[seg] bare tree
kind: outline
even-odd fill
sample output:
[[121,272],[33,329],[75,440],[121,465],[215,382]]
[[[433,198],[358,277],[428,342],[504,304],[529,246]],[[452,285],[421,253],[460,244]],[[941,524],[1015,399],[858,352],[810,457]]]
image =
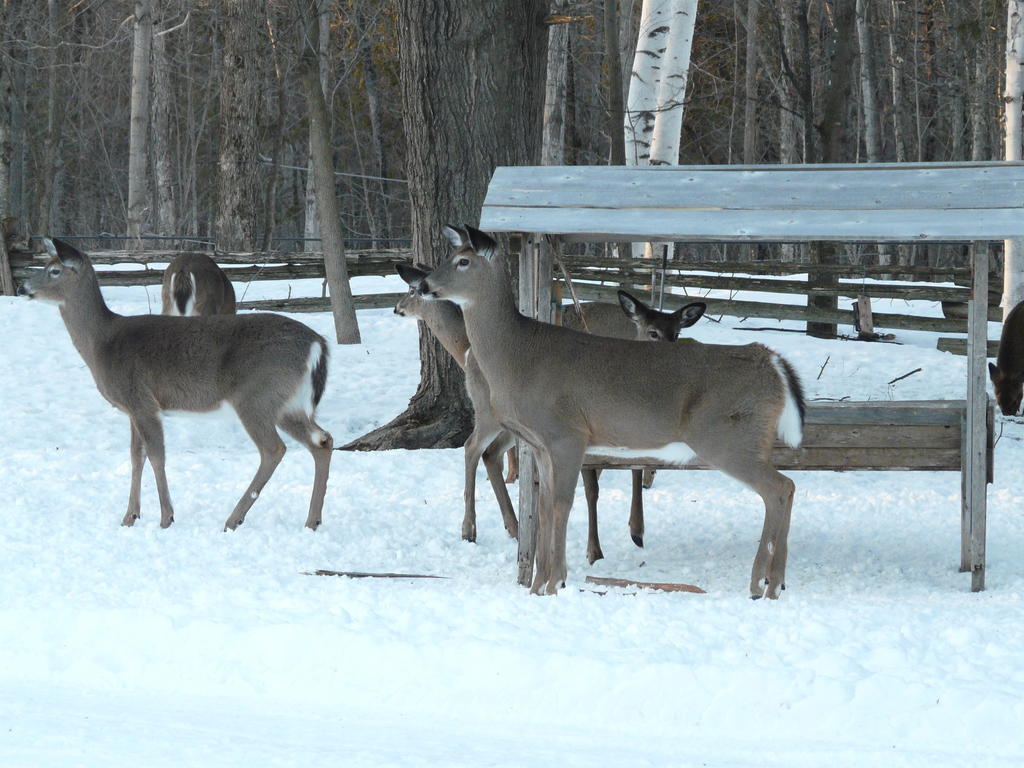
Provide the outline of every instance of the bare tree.
[[134,30],[132,56],[130,136],[129,142],[127,231],[130,249],[142,249],[141,237],[144,217],[150,206],[150,197],[148,193],[148,158],[150,110],[150,77],[153,37],[152,0],[134,0]]
[[[441,231],[443,224],[476,221],[494,166],[537,163],[539,157],[547,33],[544,23],[547,0],[487,0],[468,4],[457,0],[398,0],[398,18],[403,110],[413,231],[413,250],[418,258],[436,266],[450,251]],[[347,446],[358,449],[454,447],[462,445],[471,431],[472,415],[458,364],[423,327],[420,331],[421,380],[407,410],[389,423]]]
[[259,220],[262,213],[258,136],[261,115],[262,59],[268,52],[262,44],[261,25],[264,19],[261,0],[223,0],[224,49],[223,54],[223,76],[220,98],[220,125],[221,135],[218,165],[218,201],[214,231],[218,246],[226,250],[254,250],[262,231]]
[[341,225],[335,188],[334,166],[329,133],[330,123],[321,83],[320,61],[312,42],[318,35],[319,4],[314,0],[308,6],[307,43],[303,49],[304,84],[309,113],[310,154],[316,197],[316,207],[321,235],[324,261],[334,318],[337,341],[342,344],[359,344],[360,336],[347,271]]

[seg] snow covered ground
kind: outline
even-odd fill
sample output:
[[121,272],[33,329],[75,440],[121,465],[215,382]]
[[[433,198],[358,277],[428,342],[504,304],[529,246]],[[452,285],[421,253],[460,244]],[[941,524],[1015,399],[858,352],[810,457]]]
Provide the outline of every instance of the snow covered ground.
[[[602,562],[586,565],[582,487],[570,526],[568,587],[557,597],[533,598],[514,583],[515,544],[507,538],[481,471],[478,544],[460,541],[462,451],[335,453],[323,526],[315,533],[303,529],[312,471],[310,456],[295,443],[238,532],[222,533],[223,521],[256,468],[256,452],[232,414],[167,417],[168,473],[177,521],[161,531],[152,473],[143,476],[143,517],[133,529],[120,528],[129,483],[128,420],[101,399],[52,306],[0,297],[2,427],[0,439],[0,766],[605,766],[1020,766],[1024,758],[1024,426],[1003,421],[989,497],[987,592],[971,595],[968,576],[959,573],[959,477],[954,473],[797,473],[787,590],[778,602],[748,600],[745,589],[763,518],[757,497],[715,472],[662,472],[647,497],[646,549],[635,549],[627,533],[629,473],[602,476]],[[737,319],[691,328],[701,341],[767,343],[789,356],[811,396],[891,399],[963,397],[965,359],[937,352],[930,334],[900,333],[901,345],[819,341],[793,333],[746,333]],[[403,408],[418,380],[416,324],[381,310],[360,313],[364,344],[335,350],[319,420],[341,444],[388,420]],[[699,583],[707,595],[586,591],[586,574]],[[450,578],[427,581],[354,580],[303,575],[317,568],[428,573]],[[137,314],[159,306],[158,289],[126,288],[105,291],[116,311]],[[398,290],[394,279],[361,279],[356,291]],[[279,283],[253,286],[246,299],[285,294]],[[298,317],[329,336],[329,315]],[[319,293],[316,282],[293,285],[293,295]],[[924,370],[889,386],[889,381],[918,367]]]

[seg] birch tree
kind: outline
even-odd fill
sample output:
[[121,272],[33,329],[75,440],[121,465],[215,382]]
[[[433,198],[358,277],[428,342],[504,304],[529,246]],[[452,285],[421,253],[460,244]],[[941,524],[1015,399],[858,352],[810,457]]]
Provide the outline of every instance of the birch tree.
[[[625,121],[625,156],[627,165],[678,164],[680,138],[691,49],[696,16],[697,0],[643,0],[638,40],[630,82]],[[652,256],[652,245],[633,244],[634,256],[639,256],[641,249],[648,258]]]
[[[1006,48],[1006,68],[1004,97],[1005,121],[1005,142],[1004,153],[1006,161],[1020,161],[1022,157],[1022,96],[1024,92],[1024,0],[1008,0]],[[1024,297],[1024,261],[1022,257],[1024,242],[1018,238],[1004,241],[1004,281],[1002,302],[1004,322],[1009,313]]]

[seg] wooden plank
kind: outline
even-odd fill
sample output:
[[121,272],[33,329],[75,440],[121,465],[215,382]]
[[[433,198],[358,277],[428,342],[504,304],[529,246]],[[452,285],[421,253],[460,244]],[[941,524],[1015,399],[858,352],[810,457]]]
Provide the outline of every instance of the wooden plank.
[[[238,303],[238,310],[248,310],[295,313],[326,312],[331,311],[330,301],[326,298],[313,297],[311,298],[290,298],[244,301]],[[394,306],[406,293],[367,294],[354,294],[353,302],[357,310],[386,308]]]
[[[664,300],[664,310],[670,311],[698,299],[708,305],[707,315],[722,315],[745,318],[754,317],[782,320],[811,320],[828,321],[853,327],[853,313],[849,310],[829,310],[804,306],[761,302],[681,296],[667,293]],[[885,313],[874,313],[875,327],[896,330],[918,330],[945,333],[964,333],[966,329],[966,320]],[[607,301],[616,301],[617,288],[576,283],[576,290],[581,299]]]
[[620,578],[587,576],[586,583],[605,586],[646,588],[659,591],[672,592],[683,592],[697,594],[706,594],[706,591],[697,586],[683,583],[667,582],[643,582]]
[[868,425],[806,424],[804,431],[803,445],[817,447],[878,448],[944,448],[960,449],[961,431],[958,425]]
[[[202,253],[214,259],[219,265],[232,264],[261,265],[296,264],[323,264],[322,251],[290,252],[242,252],[236,253],[188,250],[153,250],[139,251],[107,250],[87,252],[94,265],[114,265],[126,263],[143,264],[165,264],[182,254]],[[397,262],[411,260],[411,248],[396,249],[354,250],[345,252],[350,271],[356,263],[367,266],[380,265],[393,270],[392,265]],[[49,259],[48,253],[28,254],[20,253],[12,255],[12,265],[20,267],[42,267]]]
[[[936,347],[938,351],[943,351],[962,356],[967,354],[967,339],[955,337],[942,337],[937,340]],[[997,357],[999,341],[998,339],[992,340],[987,340],[987,346],[986,357],[993,358]]]
[[[941,449],[919,448],[846,448],[810,447],[796,449],[774,448],[772,452],[772,463],[778,470],[851,471],[885,471],[894,470],[917,471],[961,471],[961,451],[959,447]],[[584,459],[583,466],[589,468],[616,469],[705,470],[714,468],[698,460],[686,465],[674,465],[655,460],[611,457],[587,454]]]
[[559,235],[567,242],[651,241],[700,242],[811,242],[815,241],[896,243],[905,242],[968,242],[977,238],[1000,240],[1024,235],[1024,219],[1020,208],[948,210],[937,216],[934,210],[922,209],[854,211],[759,211],[671,209],[522,208],[493,206],[483,208],[480,228],[494,232],[509,232],[529,229],[546,234]]
[[974,276],[973,294],[969,307],[967,412],[965,434],[967,506],[970,532],[971,591],[984,590],[986,531],[987,481],[987,428],[986,349],[987,345],[988,267],[991,244],[978,241],[972,245],[971,259]]
[[[829,295],[856,298],[860,296],[909,300],[966,302],[969,298],[970,289],[926,284],[916,285],[869,283],[839,283],[833,288],[815,288],[804,280],[776,280],[759,278],[693,274],[689,273],[679,274],[667,273],[664,281],[666,286],[715,290],[744,291],[805,295]],[[649,264],[645,273],[635,269],[615,270],[575,266],[569,271],[573,280],[585,280],[627,284],[650,278],[651,268]]]
[[837,169],[827,166],[810,169],[779,165],[723,170],[722,166],[706,168],[675,166],[660,168],[653,172],[637,166],[498,167],[489,186],[484,207],[513,207],[577,209],[608,209],[641,208],[664,211],[684,208],[755,211],[824,210],[832,211],[921,209],[930,211],[1020,208],[1024,187],[1024,167],[1018,165],[953,166],[946,164],[933,166],[872,168],[852,167]]
[[[806,274],[810,268],[809,264],[797,262],[766,261],[748,262],[727,261],[717,262],[674,260],[668,263],[668,271],[703,272],[730,275],[783,275]],[[853,278],[898,274],[935,278],[939,276],[966,279],[965,287],[969,290],[970,268],[953,266],[939,267],[916,265],[900,265],[897,269],[892,265],[878,265],[828,264],[814,266],[817,271],[831,271],[838,275]],[[617,269],[650,270],[650,261],[627,258],[608,258],[572,256],[562,256],[563,261],[570,269],[587,267]],[[994,281],[1002,280],[995,274],[990,278]]]

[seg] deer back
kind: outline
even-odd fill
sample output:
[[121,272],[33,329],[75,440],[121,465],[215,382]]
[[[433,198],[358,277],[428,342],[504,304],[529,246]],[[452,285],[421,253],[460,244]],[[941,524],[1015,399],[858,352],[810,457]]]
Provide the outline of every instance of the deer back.
[[221,268],[208,255],[197,253],[186,253],[175,257],[164,272],[162,284],[162,312],[166,315],[194,316],[236,313],[236,301],[233,286]]
[[1002,328],[996,364],[989,363],[989,372],[993,385],[996,400],[1002,412],[1006,415],[1014,415],[1019,411],[1024,391],[1024,301],[1015,306],[1007,316]]

